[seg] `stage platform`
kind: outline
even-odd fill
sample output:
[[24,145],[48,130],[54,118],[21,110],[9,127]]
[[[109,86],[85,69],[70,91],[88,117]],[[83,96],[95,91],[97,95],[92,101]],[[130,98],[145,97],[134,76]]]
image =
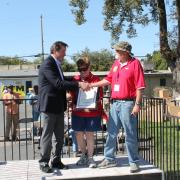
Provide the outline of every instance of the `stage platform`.
[[[142,160],[140,164],[141,171],[137,173],[130,173],[129,170],[128,161],[127,156],[119,156],[121,157],[117,157],[118,166],[116,167],[105,169],[82,167],[76,166],[76,162],[79,158],[64,158],[62,159],[63,163],[69,165],[69,169],[67,170],[62,170],[54,169],[53,173],[48,174],[44,173],[42,173],[39,169],[39,165],[38,160],[31,160],[23,161],[25,160],[19,161],[14,161],[0,162],[0,180],[94,180],[131,180],[163,180],[163,172],[159,169],[149,164]],[[100,162],[103,158],[103,156],[95,156],[94,158],[96,162]]]

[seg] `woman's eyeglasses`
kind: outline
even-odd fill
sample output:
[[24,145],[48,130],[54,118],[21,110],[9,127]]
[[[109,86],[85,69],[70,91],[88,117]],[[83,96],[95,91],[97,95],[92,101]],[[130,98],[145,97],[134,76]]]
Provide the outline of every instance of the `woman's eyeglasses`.
[[86,71],[87,71],[89,67],[79,67],[78,70],[79,72]]

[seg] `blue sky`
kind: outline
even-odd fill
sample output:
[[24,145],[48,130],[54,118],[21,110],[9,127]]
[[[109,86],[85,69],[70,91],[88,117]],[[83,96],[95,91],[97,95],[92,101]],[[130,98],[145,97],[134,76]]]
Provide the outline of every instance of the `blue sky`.
[[[61,40],[69,44],[67,54],[72,55],[83,50],[87,47],[92,51],[99,50],[106,48],[111,50],[111,41],[110,32],[103,31],[103,17],[101,13],[102,12],[103,0],[90,1],[90,6],[86,13],[87,20],[86,24],[79,26],[74,22],[74,17],[71,13],[71,10],[68,4],[69,0],[0,0],[0,56],[23,56],[41,53],[41,39],[40,16],[43,15],[44,46],[45,52],[49,54],[49,49],[52,43],[57,40]],[[120,40],[125,40],[130,42],[133,47],[133,53],[137,56],[142,56],[151,53],[155,50],[159,49],[159,42],[157,34],[158,32],[158,25],[151,25],[147,27],[138,26],[138,37],[130,39],[128,39],[124,32]]]

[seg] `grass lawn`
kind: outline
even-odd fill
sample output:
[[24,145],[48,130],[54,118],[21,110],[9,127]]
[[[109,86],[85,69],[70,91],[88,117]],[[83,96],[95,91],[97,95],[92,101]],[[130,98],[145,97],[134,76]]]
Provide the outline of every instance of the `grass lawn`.
[[176,118],[166,119],[168,120],[161,122],[145,121],[141,120],[138,127],[139,131],[139,135],[138,135],[141,140],[143,139],[145,141],[140,142],[140,146],[144,146],[145,148],[140,151],[140,152],[144,158],[166,172],[171,172],[170,174],[174,173],[176,177],[177,175],[180,176],[180,125],[179,120]]

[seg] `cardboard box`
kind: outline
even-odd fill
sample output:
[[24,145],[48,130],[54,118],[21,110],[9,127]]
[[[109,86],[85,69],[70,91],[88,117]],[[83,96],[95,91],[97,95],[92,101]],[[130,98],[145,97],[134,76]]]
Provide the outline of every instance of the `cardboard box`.
[[160,98],[164,98],[165,99],[170,97],[171,95],[170,91],[167,89],[160,89],[159,92],[159,96]]

